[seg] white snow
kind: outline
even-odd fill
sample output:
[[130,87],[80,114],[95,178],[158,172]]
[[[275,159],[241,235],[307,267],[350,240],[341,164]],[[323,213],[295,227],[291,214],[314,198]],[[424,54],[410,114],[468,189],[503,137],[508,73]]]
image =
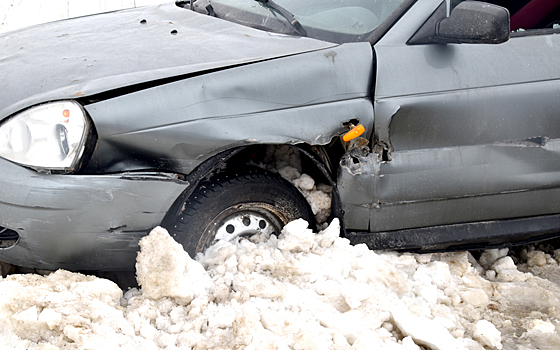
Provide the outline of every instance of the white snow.
[[127,291],[124,296],[116,284],[107,280],[60,270],[48,276],[29,275],[11,275],[0,281],[0,349],[99,349],[103,347],[133,349],[411,349],[557,349],[560,342],[558,331],[560,303],[557,285],[527,272],[519,271],[518,266],[525,268],[558,269],[555,254],[545,257],[546,265],[540,267],[534,260],[541,253],[521,252],[530,259],[516,265],[507,250],[488,250],[477,260],[467,252],[420,255],[370,251],[363,245],[351,246],[347,240],[339,237],[340,225],[336,219],[323,231],[317,234],[308,229],[306,221],[296,220],[285,227],[280,236],[257,242],[242,239],[231,242],[219,242],[193,261],[163,229],[157,228],[141,241],[141,250],[137,259],[137,278],[141,288]]
[[262,164],[256,164],[272,172],[276,172],[281,176],[292,183],[303,195],[309,204],[317,222],[320,228],[326,228],[326,222],[331,213],[332,195],[332,187],[326,184],[321,183],[317,184],[313,178],[307,174],[302,173],[302,168],[300,154],[298,150],[287,145],[269,146],[267,149],[267,154]]
[[486,320],[480,320],[475,324],[474,334],[474,338],[484,345],[489,347],[498,349],[502,349],[501,338],[501,333],[496,328],[493,324]]
[[170,237],[166,230],[158,227],[151,232],[151,234],[141,239],[140,244],[141,251],[138,255],[136,267],[138,284],[142,287],[143,296],[151,299],[172,298],[177,304],[188,305],[193,299],[206,294],[213,288],[212,281],[202,266],[191,259],[180,244]]

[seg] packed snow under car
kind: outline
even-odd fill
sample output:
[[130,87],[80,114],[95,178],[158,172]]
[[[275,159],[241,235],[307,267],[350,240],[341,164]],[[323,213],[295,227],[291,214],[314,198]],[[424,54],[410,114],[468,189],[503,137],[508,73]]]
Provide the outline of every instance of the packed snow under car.
[[191,0],[107,13],[40,25],[0,34],[0,261],[20,266],[51,270],[133,270],[139,240],[157,226],[165,227],[192,257],[216,241],[279,233],[285,224],[301,217],[319,229],[336,217],[342,224],[344,236],[354,243],[366,243],[370,248],[421,251],[498,247],[557,237],[560,228],[560,70],[554,58],[560,57],[560,1],[523,0],[486,2],[441,0]]

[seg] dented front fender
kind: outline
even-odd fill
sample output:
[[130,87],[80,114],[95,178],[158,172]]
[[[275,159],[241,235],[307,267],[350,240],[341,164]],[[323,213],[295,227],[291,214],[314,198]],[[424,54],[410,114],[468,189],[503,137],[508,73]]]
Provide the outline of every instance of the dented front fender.
[[371,135],[373,127],[373,108],[370,97],[373,71],[373,53],[369,43],[354,43],[317,51],[242,66],[189,78],[91,104],[85,107],[95,124],[99,137],[98,146],[86,171],[101,172],[157,168],[187,174],[203,161],[224,150],[254,144],[297,144],[324,145],[348,129],[344,122],[351,119],[359,120]]

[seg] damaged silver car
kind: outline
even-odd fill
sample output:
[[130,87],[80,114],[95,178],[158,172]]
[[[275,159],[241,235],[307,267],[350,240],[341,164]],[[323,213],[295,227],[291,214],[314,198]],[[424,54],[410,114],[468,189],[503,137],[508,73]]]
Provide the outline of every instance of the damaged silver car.
[[0,35],[0,261],[39,269],[104,270],[133,269],[139,239],[161,224],[193,255],[204,250],[216,239],[278,233],[286,222],[303,216],[314,226],[313,213],[304,196],[287,180],[262,166],[272,146],[298,151],[303,172],[332,187],[332,216],[342,220],[346,238],[373,248],[423,251],[493,247],[555,237],[560,231],[560,57],[559,1],[519,0],[485,2],[436,0],[190,0],[53,22]]

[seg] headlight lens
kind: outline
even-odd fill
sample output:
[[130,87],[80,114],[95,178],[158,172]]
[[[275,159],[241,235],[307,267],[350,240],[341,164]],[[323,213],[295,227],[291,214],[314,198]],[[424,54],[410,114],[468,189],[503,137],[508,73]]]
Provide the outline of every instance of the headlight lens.
[[6,159],[37,170],[46,172],[55,171],[71,171],[75,169],[84,150],[85,141],[89,131],[89,124],[84,111],[80,105],[73,101],[60,101],[37,106],[16,115],[0,125],[0,156]]

